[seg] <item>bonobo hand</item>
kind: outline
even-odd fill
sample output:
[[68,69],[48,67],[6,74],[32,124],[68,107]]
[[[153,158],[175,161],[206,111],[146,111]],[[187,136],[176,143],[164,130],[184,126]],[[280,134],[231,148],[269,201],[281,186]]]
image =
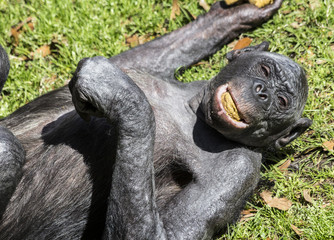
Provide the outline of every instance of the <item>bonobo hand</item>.
[[277,12],[281,5],[284,0],[275,0],[275,2],[263,8],[259,8],[251,4],[244,4],[234,7],[226,7],[226,5],[223,1],[217,2],[211,6],[210,11],[222,11],[222,14],[226,14],[230,15],[230,19],[231,23],[243,25],[247,25],[251,27],[255,27],[266,21]]
[[139,117],[138,115],[140,111],[144,112],[150,107],[144,94],[130,78],[109,60],[103,57],[85,58],[79,62],[77,69],[69,84],[73,102],[76,110],[81,117],[86,121],[90,120],[90,116],[106,117],[110,120],[116,119],[119,120],[122,114],[126,114]]

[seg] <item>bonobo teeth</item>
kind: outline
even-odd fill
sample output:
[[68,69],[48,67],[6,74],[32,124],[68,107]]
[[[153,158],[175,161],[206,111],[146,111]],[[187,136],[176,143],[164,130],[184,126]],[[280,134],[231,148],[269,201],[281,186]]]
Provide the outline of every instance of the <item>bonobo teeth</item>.
[[239,114],[236,106],[229,92],[226,92],[221,95],[221,102],[226,112],[233,120],[237,121],[241,121],[241,118]]

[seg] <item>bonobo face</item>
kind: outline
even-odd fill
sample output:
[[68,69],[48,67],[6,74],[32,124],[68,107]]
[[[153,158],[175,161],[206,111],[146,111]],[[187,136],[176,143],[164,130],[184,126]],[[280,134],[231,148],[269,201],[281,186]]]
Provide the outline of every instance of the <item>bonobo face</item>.
[[255,146],[259,147],[273,145],[277,148],[282,147],[297,137],[311,125],[310,119],[300,118],[306,101],[308,88],[304,71],[300,66],[288,58],[281,55],[264,51],[246,51],[233,58],[231,57],[230,62],[208,85],[201,104],[201,108],[205,116],[206,122],[220,132],[227,138],[251,146]]

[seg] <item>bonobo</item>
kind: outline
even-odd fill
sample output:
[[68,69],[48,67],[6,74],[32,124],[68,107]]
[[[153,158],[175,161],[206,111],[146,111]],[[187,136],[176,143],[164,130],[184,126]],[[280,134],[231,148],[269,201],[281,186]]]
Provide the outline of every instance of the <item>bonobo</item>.
[[[1,125],[14,133],[19,142],[11,135],[13,146],[7,151],[17,153],[11,160],[16,167],[8,165],[15,176],[9,182],[13,191],[1,192],[6,202],[1,205],[3,213],[0,225],[0,239],[198,239],[209,238],[235,220],[258,181],[261,162],[260,147],[280,148],[296,138],[310,126],[311,120],[301,117],[307,96],[307,84],[304,72],[296,63],[286,57],[268,52],[268,43],[230,52],[227,56],[229,63],[213,80],[182,83],[174,80],[174,71],[180,67],[187,67],[212,54],[243,31],[253,28],[270,18],[282,4],[278,0],[273,4],[261,9],[248,4],[225,8],[221,2],[215,3],[209,12],[181,29],[108,59],[101,57],[87,58],[80,61],[69,86],[49,93],[24,106],[2,121]],[[24,157],[21,144],[26,153]]]

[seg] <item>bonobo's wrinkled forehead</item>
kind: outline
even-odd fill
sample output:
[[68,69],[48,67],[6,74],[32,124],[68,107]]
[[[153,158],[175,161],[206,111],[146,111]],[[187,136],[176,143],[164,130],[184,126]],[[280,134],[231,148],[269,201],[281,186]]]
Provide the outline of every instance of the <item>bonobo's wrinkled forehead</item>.
[[[290,82],[290,83],[294,89],[299,90],[304,97],[307,98],[308,83],[306,78],[304,69],[299,65],[291,59],[283,55],[277,54],[278,53],[264,52],[259,52],[259,53],[261,57],[259,58],[263,61],[267,61],[272,64],[276,67],[276,73],[279,76],[282,83],[286,81],[286,82]],[[253,57],[257,57],[255,52],[252,54],[256,55]]]

